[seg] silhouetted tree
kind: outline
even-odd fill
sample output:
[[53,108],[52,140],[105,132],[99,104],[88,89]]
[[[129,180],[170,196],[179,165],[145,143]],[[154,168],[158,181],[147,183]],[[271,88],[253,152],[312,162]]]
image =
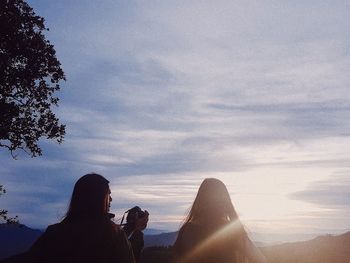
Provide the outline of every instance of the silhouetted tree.
[[61,143],[65,134],[65,126],[59,123],[58,119],[52,111],[50,106],[57,106],[58,98],[54,96],[54,92],[60,89],[59,82],[65,79],[64,73],[56,56],[54,47],[45,37],[43,32],[48,30],[44,24],[44,18],[36,15],[32,8],[24,0],[0,0],[0,146],[8,149],[14,158],[14,150],[22,149],[33,157],[41,155],[42,151],[38,144],[39,138],[53,139]]
[[[17,216],[13,217],[9,217],[8,215],[8,211],[6,210],[0,210],[0,223],[4,222],[8,224],[18,224],[18,218]],[[6,190],[2,187],[4,186],[0,185],[0,196],[5,193],[6,193]]]

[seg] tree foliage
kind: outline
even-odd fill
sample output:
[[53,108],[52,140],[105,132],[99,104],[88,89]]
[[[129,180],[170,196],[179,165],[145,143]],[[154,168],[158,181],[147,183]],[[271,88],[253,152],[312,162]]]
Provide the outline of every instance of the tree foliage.
[[[6,210],[0,210],[0,223],[4,222],[8,224],[18,224],[18,218],[17,216],[13,217],[9,217],[8,215],[8,211]],[[2,187],[4,186],[0,185],[0,196],[5,193],[6,193],[6,190]]]
[[65,126],[59,123],[59,120],[52,111],[52,106],[57,106],[58,100],[53,94],[60,89],[60,81],[66,80],[60,63],[56,57],[54,46],[45,38],[44,33],[47,29],[44,24],[44,18],[37,16],[31,7],[24,0],[0,0],[0,146],[8,149],[13,157],[16,150],[21,148],[33,157],[41,155],[42,151],[38,144],[39,138],[53,139],[61,143],[65,134]]

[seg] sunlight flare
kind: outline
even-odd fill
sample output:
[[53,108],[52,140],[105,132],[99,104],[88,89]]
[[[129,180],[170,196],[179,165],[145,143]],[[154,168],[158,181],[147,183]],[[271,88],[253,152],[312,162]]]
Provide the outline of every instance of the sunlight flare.
[[[207,253],[204,253],[211,249],[220,247],[225,244],[234,239],[238,235],[242,228],[242,223],[238,220],[234,220],[211,235],[198,244],[195,248],[190,251],[182,258],[177,260],[176,263],[183,263],[192,262],[192,260],[198,258],[199,256],[202,257]],[[236,251],[231,251],[234,253]]]

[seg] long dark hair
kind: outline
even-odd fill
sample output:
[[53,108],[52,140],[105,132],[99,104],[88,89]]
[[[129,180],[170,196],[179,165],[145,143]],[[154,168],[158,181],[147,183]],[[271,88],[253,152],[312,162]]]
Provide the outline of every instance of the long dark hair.
[[107,213],[105,205],[105,201],[109,194],[109,181],[102,176],[98,174],[94,173],[90,173],[83,176],[76,182],[72,195],[69,207],[65,217],[63,221],[69,221],[78,220],[87,217],[87,218],[91,217],[95,218],[107,216]]
[[[235,244],[244,242],[244,238],[246,237],[246,233],[233,206],[228,190],[223,182],[215,178],[206,178],[201,184],[195,199],[189,212],[184,222],[179,231],[178,237],[174,244],[174,246],[176,257],[176,262],[198,262],[196,261],[191,261],[191,257],[200,256],[200,254],[210,253],[210,247],[219,247],[225,244],[226,240],[229,240],[228,236],[234,235]],[[199,232],[197,237],[193,236],[183,236],[184,230],[189,224],[194,224]],[[197,245],[197,247],[183,247],[183,243],[187,243],[188,239],[195,240],[199,236],[202,238]],[[236,256],[236,262],[244,262],[244,256],[232,247],[232,249]],[[208,243],[207,237],[211,236],[214,237],[214,243]],[[201,245],[201,249],[197,249],[199,245]]]
[[238,216],[235,210],[233,205],[229,194],[225,184],[221,181],[215,178],[206,178],[201,184],[195,199],[188,215],[184,223],[185,224],[191,221],[204,220],[211,224],[216,221],[219,217],[227,219],[229,221],[233,221],[238,219]]

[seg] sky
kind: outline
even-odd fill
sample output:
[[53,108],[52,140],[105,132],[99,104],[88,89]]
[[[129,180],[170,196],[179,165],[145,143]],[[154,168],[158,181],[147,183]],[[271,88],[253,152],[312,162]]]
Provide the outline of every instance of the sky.
[[31,158],[22,152],[15,161],[5,149],[0,150],[0,179],[8,191],[0,199],[0,205],[19,217],[20,222],[34,228],[43,228],[61,220],[66,211],[74,184],[79,177],[90,172],[100,173],[109,180],[112,192],[112,210],[119,219],[125,210],[137,204],[150,212],[149,227],[166,231],[177,231],[193,201],[201,181],[208,177],[220,178],[226,185],[240,218],[250,233],[260,240],[276,241],[299,240],[322,234],[338,234],[350,230],[348,219],[350,215],[350,74],[350,36],[350,1],[264,1],[153,1],[68,1],[28,0],[36,13],[44,18],[50,31],[45,35],[54,45],[67,78],[56,95],[60,98],[59,107],[54,109],[61,122],[66,124],[66,136],[62,145],[42,139],[43,157]]

